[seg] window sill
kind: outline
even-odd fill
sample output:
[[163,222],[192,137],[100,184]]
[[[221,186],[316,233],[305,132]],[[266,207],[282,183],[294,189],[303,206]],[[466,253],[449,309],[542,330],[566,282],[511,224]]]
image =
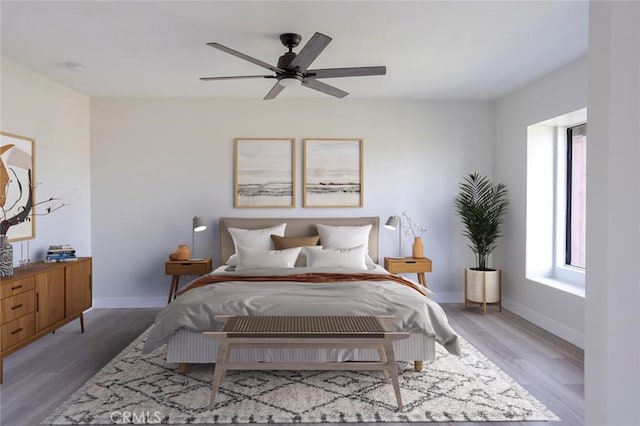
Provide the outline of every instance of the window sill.
[[585,298],[585,287],[571,283],[553,278],[537,276],[535,277],[527,277],[527,279],[556,289],[580,297]]

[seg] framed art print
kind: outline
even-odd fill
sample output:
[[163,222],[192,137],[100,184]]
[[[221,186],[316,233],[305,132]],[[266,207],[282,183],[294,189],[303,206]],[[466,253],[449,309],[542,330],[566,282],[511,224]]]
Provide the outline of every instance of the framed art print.
[[363,139],[303,139],[304,170],[303,183],[303,207],[363,207]]
[[235,208],[295,208],[295,146],[293,138],[245,138],[235,138],[235,157],[234,202]]
[[35,238],[35,204],[33,187],[35,186],[35,139],[5,132],[0,132],[0,234],[6,235],[10,242],[26,240]]

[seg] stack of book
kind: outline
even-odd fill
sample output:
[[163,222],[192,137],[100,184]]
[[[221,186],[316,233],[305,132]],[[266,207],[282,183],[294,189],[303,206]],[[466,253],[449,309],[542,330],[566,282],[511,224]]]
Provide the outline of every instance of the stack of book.
[[64,245],[50,245],[45,258],[45,263],[49,263],[64,262],[73,261],[77,260],[75,249],[71,246],[66,244]]

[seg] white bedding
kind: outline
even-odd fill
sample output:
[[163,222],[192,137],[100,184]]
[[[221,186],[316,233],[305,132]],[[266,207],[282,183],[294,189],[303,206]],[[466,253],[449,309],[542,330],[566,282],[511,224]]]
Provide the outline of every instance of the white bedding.
[[286,281],[286,275],[306,273],[320,273],[363,274],[388,275],[387,271],[378,265],[371,271],[342,269],[312,268],[256,269],[239,273],[226,271],[227,267],[219,267],[209,275],[242,276],[283,276],[285,281],[263,281],[259,282],[227,281],[192,289],[179,296],[158,314],[144,347],[144,352],[149,352],[163,345],[179,330],[194,332],[217,330],[220,324],[213,319],[215,315],[391,315],[397,317],[391,328],[412,333],[419,333],[433,338],[450,352],[456,354],[460,353],[457,335],[449,325],[445,313],[439,305],[411,288],[390,280],[378,281],[361,281],[313,283]]

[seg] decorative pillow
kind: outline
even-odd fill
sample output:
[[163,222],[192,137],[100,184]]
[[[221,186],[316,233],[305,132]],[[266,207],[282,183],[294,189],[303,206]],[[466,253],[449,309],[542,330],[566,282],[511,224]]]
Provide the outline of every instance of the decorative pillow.
[[309,247],[303,247],[302,251],[306,257],[307,267],[326,267],[347,268],[363,270],[367,270],[367,266],[365,262],[366,244],[348,249],[323,249],[319,250]]
[[320,238],[320,244],[326,249],[344,249],[356,247],[361,245],[365,245],[365,262],[369,268],[376,266],[368,254],[368,250],[369,234],[373,225],[349,226],[335,226],[320,224],[316,225]]
[[271,227],[260,229],[251,229],[227,228],[234,242],[235,252],[238,253],[238,247],[241,246],[258,250],[273,250],[274,246],[271,237],[272,234],[283,236],[286,228],[286,223],[285,223]]
[[238,246],[238,262],[235,271],[241,271],[256,268],[293,268],[300,252],[302,248],[298,247],[282,250],[259,250]]
[[308,250],[322,250],[323,246],[319,245],[316,245],[312,246],[303,246],[302,249],[295,266],[298,267],[303,267],[308,266],[307,257],[306,259],[305,249]]
[[296,247],[311,246],[316,246],[318,243],[320,237],[318,235],[314,236],[304,237],[285,237],[273,234],[275,235],[270,235],[276,249],[280,250],[285,249]]
[[[322,246],[318,246],[319,236],[299,237],[284,237],[276,235],[271,235],[275,248],[279,250],[297,247],[311,246],[312,247],[318,247],[322,248]],[[305,256],[302,252],[298,258],[295,264],[296,267],[304,267],[306,264],[306,260]]]

